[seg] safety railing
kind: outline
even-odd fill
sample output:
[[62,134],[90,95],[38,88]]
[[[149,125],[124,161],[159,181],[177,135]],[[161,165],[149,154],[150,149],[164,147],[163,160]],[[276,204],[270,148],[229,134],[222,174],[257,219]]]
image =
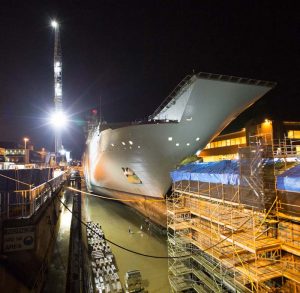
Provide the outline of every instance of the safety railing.
[[3,201],[3,205],[1,207],[2,217],[7,219],[20,218],[29,218],[34,214],[45,204],[48,199],[52,197],[55,192],[60,188],[62,184],[66,179],[66,173],[62,173],[62,174],[36,187],[26,190],[19,190],[11,192],[5,194],[5,201]]
[[191,75],[187,75],[175,88],[165,99],[157,109],[155,110],[153,114],[148,117],[148,120],[151,120],[155,118],[161,111],[163,109],[171,102],[182,89],[192,82],[192,77]]
[[[260,86],[264,86],[272,88],[276,86],[275,82],[266,81],[262,80],[257,80],[248,78],[244,78],[219,74],[215,74],[203,72],[200,72],[196,74],[197,78],[221,81],[239,83]],[[168,104],[172,102],[178,93],[182,90],[194,80],[194,75],[187,75],[175,88],[165,99],[161,104],[154,112],[153,114],[148,117],[148,120],[153,120]]]
[[199,72],[197,75],[198,78],[204,78],[212,80],[218,80],[231,82],[248,84],[250,85],[254,85],[270,87],[272,88],[276,86],[276,83],[274,82],[261,80],[257,80],[249,78],[245,78],[234,76],[225,75],[221,74],[216,74],[204,72]]

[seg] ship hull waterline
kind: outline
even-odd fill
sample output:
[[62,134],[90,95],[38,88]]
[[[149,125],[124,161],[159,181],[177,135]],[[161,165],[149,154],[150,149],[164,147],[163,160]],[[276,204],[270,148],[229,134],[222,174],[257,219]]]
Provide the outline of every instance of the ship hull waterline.
[[135,210],[143,216],[147,221],[149,220],[160,227],[165,229],[167,222],[167,215],[166,202],[164,198],[159,199],[157,198],[149,197],[137,194],[133,194],[127,193],[120,191],[114,190],[110,190],[103,188],[98,187],[93,185],[92,189],[93,193],[119,200],[120,202],[129,206]]

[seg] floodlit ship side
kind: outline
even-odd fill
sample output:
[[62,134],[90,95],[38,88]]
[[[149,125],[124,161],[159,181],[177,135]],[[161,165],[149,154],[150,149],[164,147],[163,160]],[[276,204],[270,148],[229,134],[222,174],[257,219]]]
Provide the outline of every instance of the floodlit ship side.
[[[186,77],[146,122],[118,126],[100,125],[89,132],[84,159],[84,167],[86,180],[89,190],[119,198],[132,198],[140,196],[154,198],[163,198],[171,184],[169,173],[184,158],[205,147],[207,143],[217,135],[236,117],[243,111],[260,98],[273,87],[275,83],[242,78],[204,73],[200,73],[196,75]],[[142,207],[138,209],[145,214]],[[143,206],[136,203],[135,206]]]

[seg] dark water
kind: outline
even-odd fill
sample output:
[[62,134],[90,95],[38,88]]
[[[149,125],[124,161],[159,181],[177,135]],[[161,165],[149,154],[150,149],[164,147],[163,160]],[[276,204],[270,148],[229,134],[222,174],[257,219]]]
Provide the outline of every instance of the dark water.
[[[90,196],[86,196],[85,206],[87,215],[87,220],[91,220],[101,225],[107,239],[132,250],[151,255],[162,256],[167,256],[167,247],[166,236],[161,235],[152,231],[152,229],[148,230],[148,226],[144,219],[129,207],[115,201],[105,200]],[[146,290],[151,293],[158,292],[169,292],[168,273],[168,264],[167,259],[158,259],[148,258],[130,253],[110,244],[116,259],[119,270],[119,275],[122,283],[124,286],[124,276],[127,270],[140,270],[143,278],[143,282]],[[130,228],[131,233],[128,232]]]

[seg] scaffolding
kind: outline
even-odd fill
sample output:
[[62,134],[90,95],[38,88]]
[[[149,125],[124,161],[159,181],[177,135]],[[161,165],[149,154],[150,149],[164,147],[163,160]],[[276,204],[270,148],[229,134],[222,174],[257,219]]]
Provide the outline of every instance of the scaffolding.
[[[169,279],[172,292],[276,292],[300,292],[300,218],[286,214],[282,209],[283,198],[276,188],[276,176],[292,165],[287,158],[298,156],[288,140],[282,140],[279,145],[272,138],[255,136],[250,138],[250,142],[248,147],[240,149],[239,156],[240,183],[234,186],[225,185],[221,183],[214,183],[182,180],[173,183],[173,193],[167,200],[168,232],[169,269]],[[294,209],[300,211],[300,206],[294,205]]]

